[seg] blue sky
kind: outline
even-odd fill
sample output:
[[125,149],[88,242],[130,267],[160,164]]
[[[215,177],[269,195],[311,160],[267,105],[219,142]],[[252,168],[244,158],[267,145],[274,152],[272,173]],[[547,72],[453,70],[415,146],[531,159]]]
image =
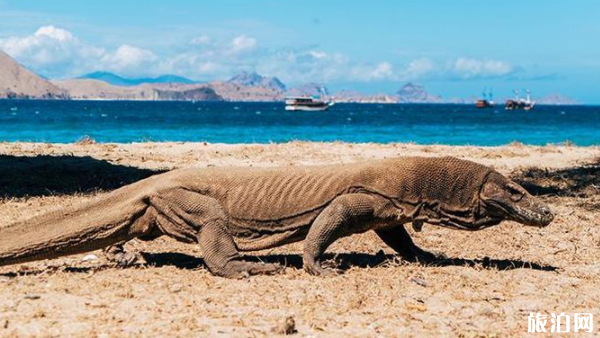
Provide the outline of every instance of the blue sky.
[[225,79],[242,70],[280,77],[289,86],[311,81],[324,83],[333,90],[346,89],[392,93],[407,81],[423,83],[429,91],[447,98],[477,96],[485,88],[493,88],[497,98],[510,97],[512,89],[530,88],[535,95],[564,94],[585,103],[600,103],[600,42],[600,2],[596,0],[562,1],[555,0],[453,1],[309,1],[284,0],[155,1],[0,0],[0,48],[39,74],[53,78],[67,78],[98,70],[107,70],[126,76],[152,76],[168,73],[186,76],[198,80]]

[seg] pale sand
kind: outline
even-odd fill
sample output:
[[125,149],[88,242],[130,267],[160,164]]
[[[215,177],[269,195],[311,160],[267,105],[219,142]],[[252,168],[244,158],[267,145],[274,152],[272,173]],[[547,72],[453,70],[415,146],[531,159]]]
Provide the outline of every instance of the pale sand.
[[258,277],[237,281],[214,277],[203,267],[199,247],[162,239],[149,243],[135,242],[131,245],[151,255],[147,258],[156,266],[121,269],[111,267],[98,252],[101,260],[82,262],[83,255],[54,260],[0,268],[0,336],[26,335],[123,336],[169,335],[174,336],[197,335],[264,336],[288,316],[294,316],[299,335],[324,336],[350,335],[417,336],[521,336],[527,333],[527,317],[530,312],[559,313],[589,312],[595,315],[595,333],[600,333],[600,184],[600,147],[531,147],[516,144],[502,147],[469,147],[291,142],[286,144],[254,145],[232,145],[188,143],[90,144],[86,145],[14,143],[0,143],[0,192],[4,197],[0,206],[0,226],[45,211],[85,200],[97,190],[110,189],[146,176],[152,172],[123,166],[151,169],[216,166],[277,166],[349,162],[405,155],[439,156],[451,155],[491,165],[507,175],[517,175],[550,204],[557,216],[552,225],[543,229],[525,227],[509,222],[487,230],[471,233],[449,230],[426,225],[421,233],[411,233],[418,244],[427,249],[444,252],[454,260],[447,266],[427,266],[403,263],[373,234],[354,236],[335,243],[329,250],[347,271],[338,278],[309,277],[300,267],[301,243],[259,253],[262,259],[287,262],[289,266],[283,275]]

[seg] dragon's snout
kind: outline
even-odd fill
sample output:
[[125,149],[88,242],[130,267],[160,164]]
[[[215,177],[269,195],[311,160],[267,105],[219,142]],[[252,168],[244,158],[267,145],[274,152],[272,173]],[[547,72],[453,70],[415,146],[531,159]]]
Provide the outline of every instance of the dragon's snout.
[[550,224],[554,218],[554,215],[549,207],[538,199],[527,192],[523,187],[499,174],[494,172],[486,181],[480,194],[481,200],[486,207],[488,212],[496,217],[503,219],[512,220],[530,226],[544,227]]
[[[535,201],[535,197],[530,195],[526,198],[533,200],[528,203],[521,203],[515,204],[514,211],[509,214],[509,218],[513,220],[529,226],[545,227],[551,223],[554,218],[554,215],[548,206],[538,201]],[[521,204],[526,204],[526,206],[522,206]]]
[[550,224],[554,218],[554,215],[548,206],[544,206],[542,211],[542,215],[543,215],[540,219],[540,223],[542,226],[546,226]]

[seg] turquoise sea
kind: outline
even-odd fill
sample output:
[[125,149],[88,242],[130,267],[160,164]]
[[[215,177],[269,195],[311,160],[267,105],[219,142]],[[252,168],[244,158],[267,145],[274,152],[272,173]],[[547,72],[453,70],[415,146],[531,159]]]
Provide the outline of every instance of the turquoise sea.
[[0,100],[0,141],[24,141],[70,143],[88,135],[98,142],[178,141],[202,141],[220,143],[265,143],[297,140],[318,141],[373,142],[379,143],[400,142],[412,142],[420,144],[481,145],[501,145],[516,141],[526,144],[543,145],[570,141],[577,145],[600,145],[600,106],[539,106],[533,111],[506,111],[502,108],[480,110],[468,105],[391,104],[337,104],[326,112],[286,112],[282,103],[195,102],[75,101],[14,100]]

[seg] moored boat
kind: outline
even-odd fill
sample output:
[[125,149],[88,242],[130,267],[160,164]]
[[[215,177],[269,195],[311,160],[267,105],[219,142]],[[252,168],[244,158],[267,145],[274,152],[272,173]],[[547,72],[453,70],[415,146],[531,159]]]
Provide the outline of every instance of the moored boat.
[[505,109],[508,110],[524,110],[528,111],[533,109],[536,103],[536,102],[531,100],[530,94],[530,90],[526,90],[527,95],[525,100],[519,97],[519,93],[518,91],[514,91],[516,96],[514,100],[510,99],[505,102]]
[[335,104],[328,99],[324,88],[321,88],[321,96],[307,96],[287,97],[285,100],[285,109],[289,111],[324,111],[328,109]]
[[476,108],[482,109],[489,108],[493,108],[495,105],[491,91],[487,94],[484,91],[483,94],[482,99],[478,99],[475,104]]
[[326,101],[320,99],[316,99],[311,97],[288,97],[285,101],[285,109],[289,111],[324,111],[330,108],[335,103]]

